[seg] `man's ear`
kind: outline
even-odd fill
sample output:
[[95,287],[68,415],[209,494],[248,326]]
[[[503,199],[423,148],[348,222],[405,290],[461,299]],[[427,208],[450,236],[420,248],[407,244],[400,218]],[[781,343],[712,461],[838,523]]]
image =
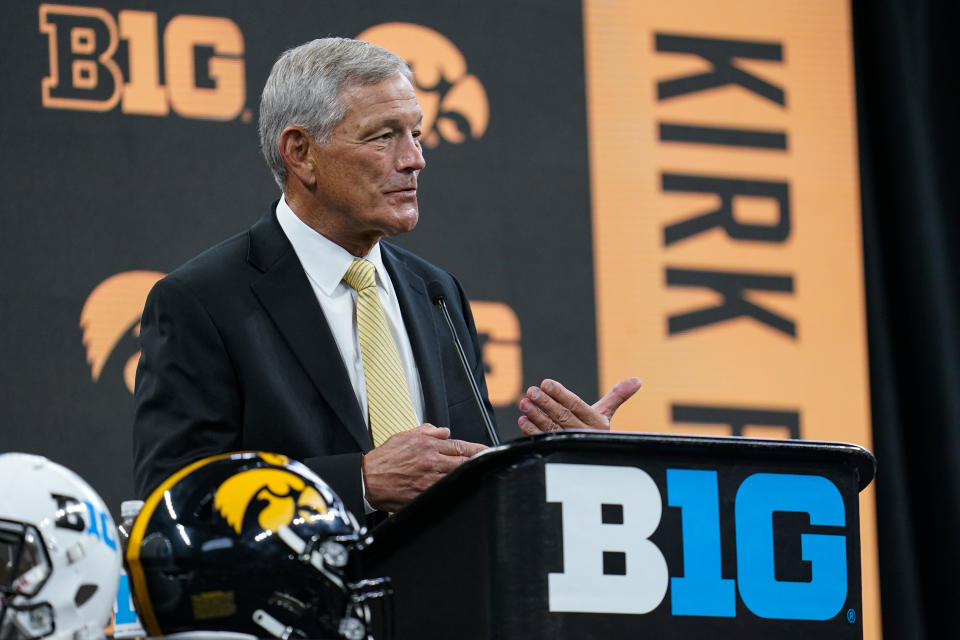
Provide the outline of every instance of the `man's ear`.
[[278,144],[280,153],[288,173],[288,179],[295,178],[308,187],[313,187],[317,179],[317,169],[311,147],[315,140],[301,127],[292,126],[287,128],[281,133]]

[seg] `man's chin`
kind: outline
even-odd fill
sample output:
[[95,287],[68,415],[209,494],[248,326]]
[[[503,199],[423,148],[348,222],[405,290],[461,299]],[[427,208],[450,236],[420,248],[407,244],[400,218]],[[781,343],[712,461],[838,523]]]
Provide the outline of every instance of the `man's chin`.
[[411,210],[396,211],[393,223],[385,235],[388,237],[393,237],[413,230],[417,225],[419,218],[418,210],[414,208]]

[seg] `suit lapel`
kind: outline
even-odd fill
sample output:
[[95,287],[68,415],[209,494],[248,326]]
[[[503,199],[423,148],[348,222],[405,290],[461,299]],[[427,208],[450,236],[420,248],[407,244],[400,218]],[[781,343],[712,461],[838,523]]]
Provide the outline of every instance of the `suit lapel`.
[[303,367],[315,386],[363,451],[368,451],[374,447],[337,346],[325,317],[294,250],[283,233],[273,213],[275,202],[269,215],[260,220],[250,231],[249,262],[264,273],[250,285],[252,290]]
[[441,327],[438,323],[438,311],[429,300],[423,279],[407,267],[389,244],[381,243],[382,256],[396,291],[401,312],[417,366],[424,398],[424,421],[439,427],[449,427],[449,416],[441,355]]

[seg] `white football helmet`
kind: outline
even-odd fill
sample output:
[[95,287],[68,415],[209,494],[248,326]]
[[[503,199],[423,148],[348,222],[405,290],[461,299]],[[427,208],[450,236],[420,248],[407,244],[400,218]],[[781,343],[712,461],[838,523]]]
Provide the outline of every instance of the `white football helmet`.
[[121,553],[116,527],[102,499],[84,480],[68,469],[41,456],[18,453],[0,453],[0,640],[49,637],[59,640],[90,640],[103,637],[113,609],[121,567]]

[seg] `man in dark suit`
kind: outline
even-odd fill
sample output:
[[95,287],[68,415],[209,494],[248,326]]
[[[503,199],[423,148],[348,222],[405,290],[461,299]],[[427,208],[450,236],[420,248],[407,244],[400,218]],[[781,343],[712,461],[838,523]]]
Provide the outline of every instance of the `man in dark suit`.
[[[469,304],[458,282],[448,273],[380,239],[413,230],[418,218],[417,177],[425,165],[419,141],[422,116],[405,62],[397,56],[367,43],[328,37],[286,52],[276,63],[263,92],[260,114],[261,146],[284,196],[249,230],[210,249],[160,280],[148,297],[141,324],[142,353],[137,375],[134,449],[137,492],[144,497],[168,475],[201,457],[245,448],[284,453],[318,471],[358,517],[372,510],[395,511],[485,446],[486,435],[442,318],[427,293],[428,286],[442,288],[484,397],[483,364]],[[636,390],[640,382],[629,378],[591,407],[552,380],[530,389],[521,404],[520,428],[529,434],[557,428],[606,428],[615,409]],[[370,355],[358,317],[358,293],[348,276],[357,260],[372,274],[381,342],[386,344],[400,392],[406,424],[388,424],[388,437],[377,433],[379,383],[371,378]]]

